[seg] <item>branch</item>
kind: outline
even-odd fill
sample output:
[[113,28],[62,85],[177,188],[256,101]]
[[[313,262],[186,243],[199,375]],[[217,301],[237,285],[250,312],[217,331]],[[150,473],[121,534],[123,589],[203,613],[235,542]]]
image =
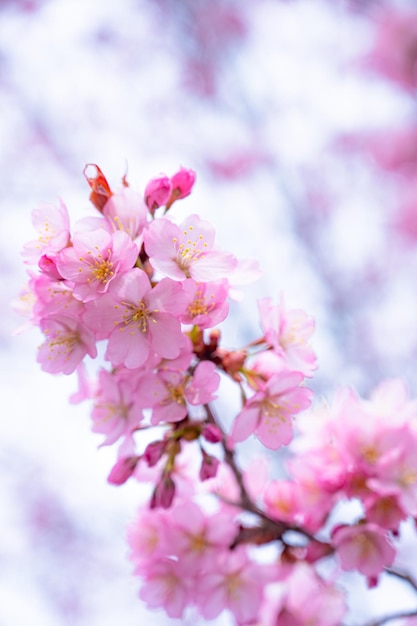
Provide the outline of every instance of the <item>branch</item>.
[[380,626],[386,623],[391,620],[417,616],[417,609],[413,610],[407,611],[402,611],[395,613],[390,614],[385,616],[365,623],[364,626]]
[[[401,611],[396,613],[392,613],[380,618],[372,620],[364,624],[364,626],[380,626],[392,620],[417,616],[417,609],[413,609],[415,610]],[[390,568],[386,567],[385,572],[390,575],[394,576],[406,582],[417,592],[417,582],[409,573],[394,568]]]
[[307,538],[308,540],[320,543],[322,543],[307,531],[302,528],[271,518],[259,508],[255,504],[248,493],[243,478],[242,473],[235,460],[235,451],[229,448],[227,444],[226,437],[218,423],[210,406],[206,403],[205,407],[207,414],[208,421],[219,427],[222,433],[222,439],[221,443],[223,448],[226,462],[232,471],[236,480],[240,493],[240,498],[239,502],[233,503],[229,503],[248,512],[252,513],[260,518],[264,523],[264,530],[269,532],[275,531],[274,539],[280,539],[285,546],[286,544],[282,536],[286,531],[294,531]]
[[417,592],[417,582],[411,575],[404,571],[399,570],[394,568],[385,568],[386,573],[401,579],[405,581]]

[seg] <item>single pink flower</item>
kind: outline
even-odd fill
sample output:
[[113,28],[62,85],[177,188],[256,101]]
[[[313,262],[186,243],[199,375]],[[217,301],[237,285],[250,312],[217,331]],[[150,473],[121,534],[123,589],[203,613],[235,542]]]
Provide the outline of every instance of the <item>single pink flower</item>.
[[391,566],[397,553],[389,541],[385,530],[381,530],[377,525],[370,523],[365,524],[345,525],[337,527],[333,530],[332,539],[338,557],[342,568],[344,571],[356,570],[360,572],[371,579],[376,577],[382,572],[385,567]]
[[263,565],[250,561],[244,548],[239,548],[234,551],[224,551],[218,557],[214,568],[199,579],[198,586],[197,605],[203,617],[210,620],[218,616],[223,610],[227,609],[231,612],[239,626],[256,622],[263,596],[265,585],[268,581],[267,571]]
[[175,422],[184,419],[188,412],[188,405],[196,406],[210,402],[216,398],[214,394],[218,387],[220,381],[220,377],[216,370],[216,366],[212,362],[204,361],[199,363],[192,374],[166,369],[161,369],[155,374],[145,375],[139,383],[138,392],[144,407],[152,408],[152,414],[151,423],[156,424],[163,422]]
[[232,254],[219,251],[213,248],[214,243],[215,229],[209,222],[202,220],[196,215],[191,215],[178,226],[166,218],[155,219],[144,232],[144,240],[146,252],[154,269],[173,280],[181,281],[190,277],[199,282],[215,281],[226,276],[236,267],[237,261]]
[[75,371],[77,367],[87,354],[92,358],[96,358],[97,352],[94,334],[79,320],[75,318],[62,315],[57,315],[41,319],[39,325],[45,336],[45,340],[38,350],[37,360],[41,365],[42,369],[51,373],[59,373],[70,374]]
[[388,454],[381,461],[374,476],[367,481],[371,489],[381,495],[392,495],[396,497],[401,508],[413,517],[417,517],[417,460],[415,451],[417,443],[417,432],[406,423],[402,428],[392,429],[391,434],[388,428],[386,434],[388,439],[390,433],[393,444],[392,454]]
[[271,377],[267,382],[264,388],[256,393],[247,401],[243,409],[236,418],[232,428],[231,439],[235,444],[248,438],[253,432],[265,446],[271,449],[277,449],[283,445],[287,445],[291,440],[293,435],[292,426],[292,419],[295,414],[309,407],[311,403],[312,393],[310,389],[298,386],[305,378],[300,372],[284,371]]
[[73,286],[73,293],[76,298],[85,302],[98,298],[108,290],[109,286],[118,273],[125,272],[133,267],[137,259],[138,253],[137,247],[125,232],[119,231],[110,234],[102,228],[86,233],[76,233],[73,238],[73,246],[67,248],[60,253],[56,261],[57,268],[63,278],[67,280],[69,284]]
[[137,385],[137,377],[132,376],[128,370],[116,370],[109,372],[104,369],[100,371],[93,409],[91,415],[93,423],[92,431],[106,435],[103,445],[109,445],[118,440],[121,436],[130,434],[140,423],[144,417],[141,406],[138,402]]
[[88,303],[84,317],[86,324],[95,331],[98,338],[109,338],[105,357],[114,365],[123,365],[130,369],[140,368],[148,359],[156,354],[161,358],[173,359],[179,356],[183,346],[183,337],[180,323],[177,316],[181,314],[185,306],[185,297],[181,285],[168,279],[163,279],[153,288],[145,271],[135,268],[117,277],[110,285],[109,293],[96,300]]
[[339,626],[347,609],[345,597],[341,591],[328,582],[318,576],[312,567],[304,563],[300,563],[295,566],[286,581],[286,588],[279,601],[278,607],[275,608],[275,619],[271,624],[282,624],[288,626],[307,626],[311,625],[318,626]]
[[58,207],[53,204],[41,203],[38,208],[33,210],[32,215],[32,221],[34,228],[38,231],[39,235],[38,239],[25,244],[22,254],[25,258],[27,263],[37,263],[39,259],[42,255],[48,255],[53,256],[68,245],[70,238],[70,228],[68,212],[64,203],[60,199]]
[[102,211],[103,215],[111,224],[112,230],[116,231],[120,230],[128,234],[134,240],[141,234],[146,224],[148,212],[141,195],[129,187],[124,186],[119,190],[113,193],[104,205]]
[[194,590],[194,586],[191,579],[187,577],[187,573],[184,566],[180,563],[174,560],[168,559],[160,559],[158,560],[149,562],[143,574],[144,579],[140,591],[140,598],[151,608],[155,608],[159,607],[163,608],[167,615],[172,618],[181,618],[188,604],[193,604]]
[[264,331],[266,340],[272,347],[274,351],[283,361],[289,369],[300,371],[306,376],[311,376],[316,367],[316,356],[308,343],[314,331],[314,320],[303,311],[298,309],[290,310],[285,309],[283,298],[277,306],[272,305],[271,298],[264,298],[258,302],[261,325]]
[[186,279],[183,283],[183,287],[188,299],[188,304],[185,313],[180,317],[181,323],[197,325],[202,329],[210,328],[222,322],[227,316],[229,309],[229,305],[227,300],[229,289],[228,281],[226,279],[216,282],[199,283],[191,279]]

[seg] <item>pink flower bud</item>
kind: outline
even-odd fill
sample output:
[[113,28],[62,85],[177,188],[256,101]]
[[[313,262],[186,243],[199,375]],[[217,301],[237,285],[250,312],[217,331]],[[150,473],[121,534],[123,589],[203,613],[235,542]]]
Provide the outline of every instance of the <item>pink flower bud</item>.
[[120,485],[125,483],[130,477],[133,473],[140,458],[139,456],[127,456],[119,459],[113,467],[107,479],[109,483],[116,485]]
[[213,443],[219,443],[222,439],[222,433],[220,429],[217,425],[213,424],[205,424],[202,430],[202,435],[208,442]]
[[171,177],[172,192],[175,193],[177,199],[186,197],[190,194],[195,181],[196,175],[192,169],[188,169],[181,167],[179,171]]
[[166,441],[154,441],[149,444],[146,448],[143,455],[149,467],[152,467],[156,465],[163,455],[165,451],[166,445]]
[[44,254],[39,259],[38,265],[41,271],[46,275],[53,280],[61,280],[62,277],[58,270],[56,266],[55,259],[48,255]]
[[177,200],[185,197],[190,194],[195,181],[196,175],[193,170],[181,167],[179,171],[171,177],[170,181],[171,183],[172,189],[170,197],[166,205],[167,209]]
[[202,462],[199,473],[199,477],[201,481],[207,480],[216,476],[219,463],[218,459],[213,456],[209,455],[203,450],[203,457]]
[[146,186],[144,194],[145,202],[148,207],[149,211],[153,214],[158,207],[166,205],[171,195],[172,189],[171,180],[165,175],[161,175],[161,176],[151,179]]
[[172,504],[175,494],[175,484],[173,480],[170,475],[163,475],[161,479],[157,484],[152,495],[150,506],[151,509],[157,508],[161,508],[168,509]]

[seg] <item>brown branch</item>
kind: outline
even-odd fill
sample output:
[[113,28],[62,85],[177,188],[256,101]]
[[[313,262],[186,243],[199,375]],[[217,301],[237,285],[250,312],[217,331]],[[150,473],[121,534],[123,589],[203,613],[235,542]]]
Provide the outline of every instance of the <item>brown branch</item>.
[[236,462],[234,450],[229,448],[227,444],[226,437],[215,416],[210,406],[206,403],[205,407],[207,414],[207,418],[209,422],[216,425],[222,431],[222,438],[221,442],[224,453],[225,462],[227,463],[232,471],[238,486],[240,494],[240,498],[238,502],[227,502],[230,504],[255,515],[262,520],[266,532],[270,533],[273,532],[275,540],[280,540],[285,546],[286,544],[282,537],[285,532],[290,531],[298,533],[311,541],[322,543],[307,531],[299,527],[288,524],[270,517],[260,509],[256,505],[252,500],[245,486],[242,473]]
[[417,581],[408,573],[404,571],[393,568],[385,568],[385,572],[390,575],[397,577],[406,582],[417,592]]

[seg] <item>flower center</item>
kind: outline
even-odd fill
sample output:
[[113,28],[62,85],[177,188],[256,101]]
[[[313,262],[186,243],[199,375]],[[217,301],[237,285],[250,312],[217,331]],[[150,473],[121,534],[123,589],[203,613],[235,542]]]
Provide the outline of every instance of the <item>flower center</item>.
[[157,320],[151,315],[156,312],[157,314],[158,310],[153,311],[149,311],[143,301],[138,301],[137,306],[131,303],[123,302],[122,303],[125,307],[125,312],[122,317],[125,326],[133,323],[142,333],[146,333],[148,330],[148,326],[149,322],[157,324]]
[[195,317],[199,315],[205,315],[214,308],[214,302],[208,304],[205,299],[201,291],[197,291],[194,299],[192,303],[188,307],[188,312],[191,317]]
[[110,260],[100,259],[101,255],[99,255],[99,259],[96,259],[91,267],[91,272],[94,280],[98,280],[99,282],[106,283],[114,276],[113,264]]

